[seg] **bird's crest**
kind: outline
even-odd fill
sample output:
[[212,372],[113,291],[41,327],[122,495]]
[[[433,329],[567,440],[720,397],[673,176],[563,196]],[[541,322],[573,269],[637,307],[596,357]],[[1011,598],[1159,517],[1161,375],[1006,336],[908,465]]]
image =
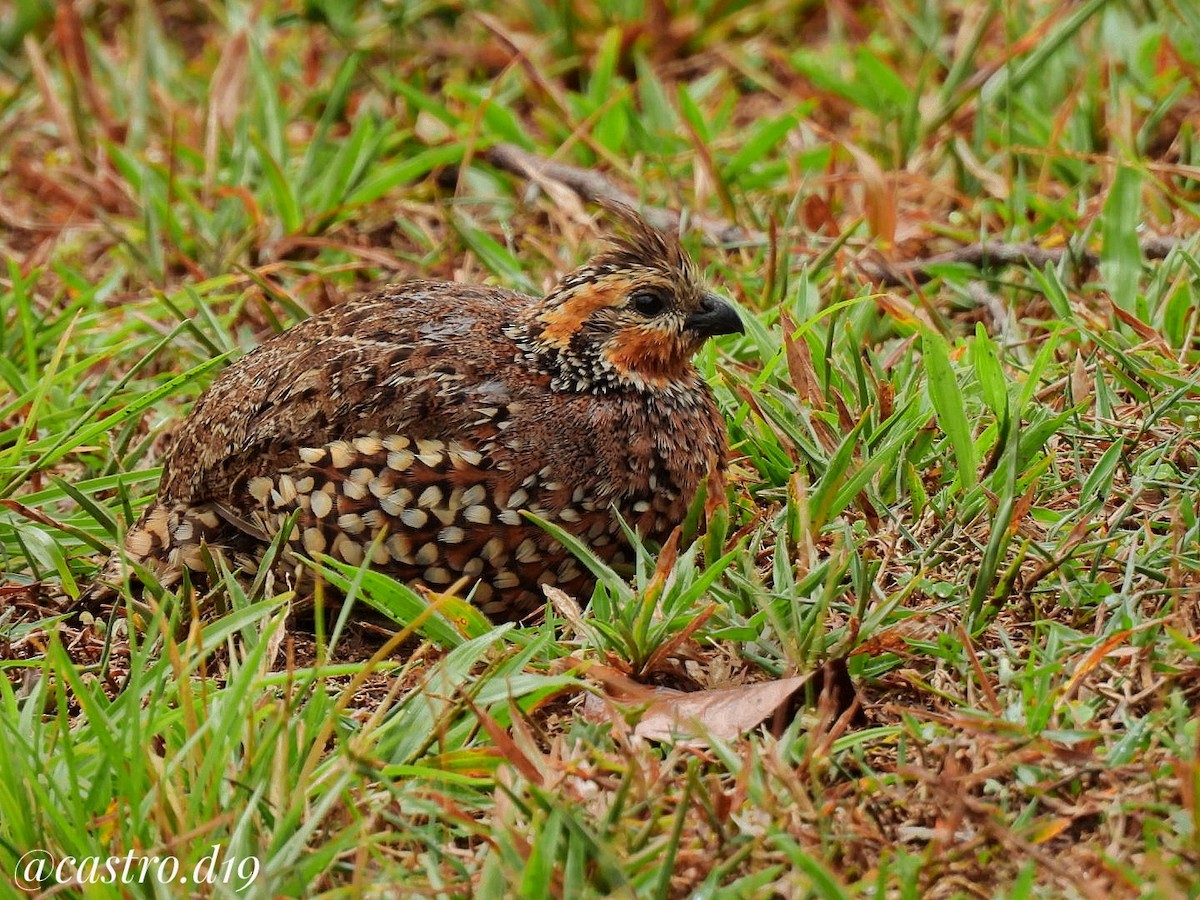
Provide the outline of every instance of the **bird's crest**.
[[681,246],[677,233],[667,233],[653,226],[634,209],[618,201],[608,200],[600,204],[611,216],[620,222],[620,231],[606,238],[607,248],[592,261],[592,265],[608,263],[622,268],[633,269],[640,268],[666,270],[690,281],[697,276],[693,262]]

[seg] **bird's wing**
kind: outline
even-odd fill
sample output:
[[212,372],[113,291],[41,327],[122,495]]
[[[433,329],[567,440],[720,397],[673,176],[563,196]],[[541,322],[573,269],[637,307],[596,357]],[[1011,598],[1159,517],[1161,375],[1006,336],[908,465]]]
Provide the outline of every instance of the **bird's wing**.
[[375,432],[452,435],[470,422],[469,411],[462,409],[461,392],[498,388],[495,373],[512,355],[502,331],[504,321],[529,299],[503,290],[428,282],[413,282],[384,290],[319,314],[266,342],[228,368],[200,398],[178,432],[166,465],[158,499],[167,505],[228,500],[236,484],[297,462],[298,449]]

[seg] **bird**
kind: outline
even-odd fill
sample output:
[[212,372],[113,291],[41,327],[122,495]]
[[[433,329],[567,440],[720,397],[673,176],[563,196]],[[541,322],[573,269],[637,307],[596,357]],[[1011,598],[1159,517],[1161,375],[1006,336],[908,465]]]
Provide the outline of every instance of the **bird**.
[[516,621],[545,607],[545,585],[589,597],[595,577],[532,516],[565,528],[613,567],[632,561],[620,522],[660,545],[681,524],[701,484],[727,468],[728,442],[724,418],[691,358],[710,337],[744,332],[742,318],[731,301],[709,289],[676,235],[652,227],[629,208],[621,208],[620,223],[594,258],[563,276],[540,299],[495,286],[416,280],[388,286],[314,315],[265,341],[222,371],[177,428],[156,495],[84,596],[92,602],[130,577],[130,562],[146,568],[165,587],[180,581],[186,568],[204,577],[205,549],[254,574],[272,540],[290,525],[276,568],[298,585],[307,560],[322,554],[353,566],[366,565],[404,582],[443,592],[458,587],[491,621]]

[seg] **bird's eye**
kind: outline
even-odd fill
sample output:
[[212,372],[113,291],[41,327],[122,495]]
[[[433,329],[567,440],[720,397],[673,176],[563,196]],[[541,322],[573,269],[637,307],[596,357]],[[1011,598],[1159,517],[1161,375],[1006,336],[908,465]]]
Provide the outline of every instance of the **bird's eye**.
[[631,297],[629,303],[636,312],[647,317],[652,317],[662,313],[665,307],[665,301],[660,293],[649,291],[639,291]]

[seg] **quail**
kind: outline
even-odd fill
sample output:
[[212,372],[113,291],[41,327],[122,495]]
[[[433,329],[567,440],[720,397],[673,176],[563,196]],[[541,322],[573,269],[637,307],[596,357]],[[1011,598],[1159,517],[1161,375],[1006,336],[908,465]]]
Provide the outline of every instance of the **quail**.
[[443,591],[456,586],[495,621],[518,619],[545,604],[542,585],[554,585],[577,596],[592,589],[592,575],[524,511],[571,531],[611,565],[628,554],[617,514],[647,539],[662,542],[683,519],[698,488],[711,471],[724,471],[727,441],[723,419],[691,358],[708,337],[744,330],[732,304],[708,290],[678,240],[625,211],[626,229],[587,264],[565,276],[540,300],[496,287],[425,281],[404,282],[329,309],[268,340],[227,368],[201,396],[175,436],[155,500],[127,534],[122,553],[114,553],[92,590],[113,588],[131,562],[145,566],[165,585],[178,580],[185,568],[204,571],[204,545],[252,572],[283,524],[293,522],[283,555],[290,578],[303,570],[295,558],[327,555],[355,566],[364,563],[404,581]]

